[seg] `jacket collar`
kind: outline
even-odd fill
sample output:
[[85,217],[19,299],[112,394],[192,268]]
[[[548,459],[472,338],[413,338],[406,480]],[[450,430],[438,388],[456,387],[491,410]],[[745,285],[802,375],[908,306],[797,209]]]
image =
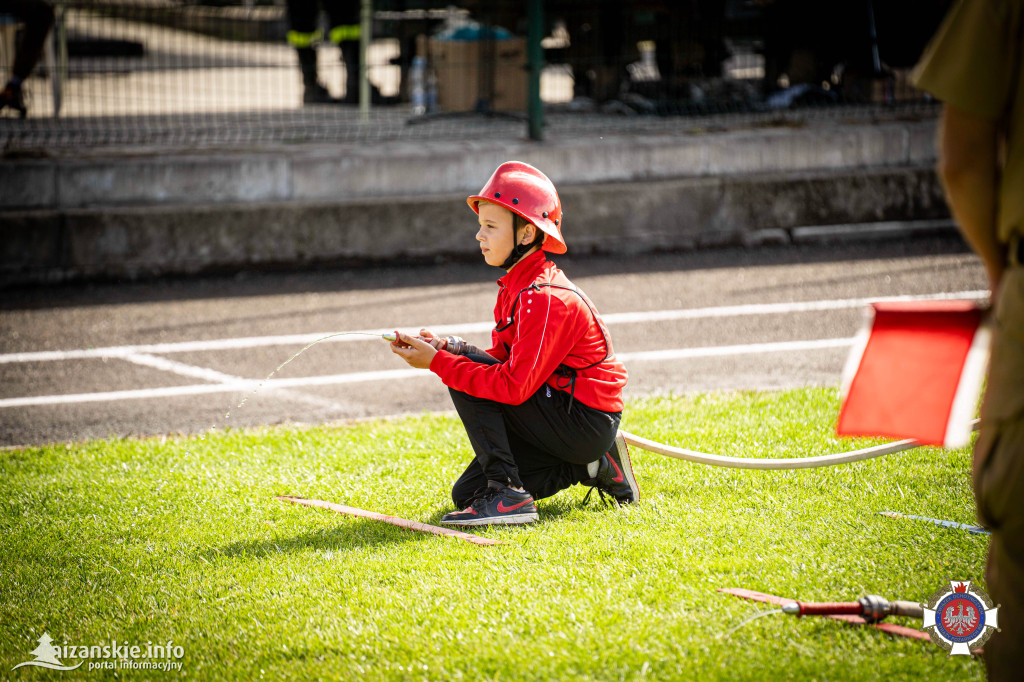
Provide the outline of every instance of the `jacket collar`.
[[538,250],[520,261],[504,276],[497,280],[498,285],[513,291],[518,291],[532,284],[547,262],[546,252]]

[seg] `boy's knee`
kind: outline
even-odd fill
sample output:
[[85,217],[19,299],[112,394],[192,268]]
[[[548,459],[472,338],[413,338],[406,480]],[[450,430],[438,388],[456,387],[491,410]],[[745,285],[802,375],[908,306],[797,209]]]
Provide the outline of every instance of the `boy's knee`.
[[494,401],[484,398],[479,398],[453,388],[449,387],[449,393],[454,403],[473,404],[493,403]]

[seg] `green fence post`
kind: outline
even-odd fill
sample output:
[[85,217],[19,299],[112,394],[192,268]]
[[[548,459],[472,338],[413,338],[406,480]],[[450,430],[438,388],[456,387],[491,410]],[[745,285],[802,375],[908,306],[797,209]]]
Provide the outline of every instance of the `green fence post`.
[[[373,13],[372,0],[362,0],[361,4],[360,25],[360,42],[359,47],[360,63],[358,88],[359,94],[359,118],[361,123],[368,123],[370,116],[370,83],[368,77],[368,56],[370,44],[372,37],[372,17]],[[348,83],[345,87],[352,87]]]
[[529,0],[528,13],[529,24],[528,33],[528,59],[529,67],[528,90],[528,117],[529,139],[541,142],[543,138],[544,119],[543,104],[540,94],[540,87],[541,75],[544,64],[544,58],[541,42],[544,31],[543,0]]

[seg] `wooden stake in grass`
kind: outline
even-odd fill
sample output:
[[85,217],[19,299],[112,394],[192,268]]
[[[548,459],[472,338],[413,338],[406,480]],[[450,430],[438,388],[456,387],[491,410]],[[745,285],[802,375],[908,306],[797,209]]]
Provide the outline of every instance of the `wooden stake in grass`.
[[369,519],[386,523],[411,530],[460,539],[477,545],[488,546],[500,544],[500,541],[481,537],[455,530],[436,526],[356,508],[319,500],[302,498],[295,496],[275,496],[277,500],[313,507],[321,508],[356,517]]

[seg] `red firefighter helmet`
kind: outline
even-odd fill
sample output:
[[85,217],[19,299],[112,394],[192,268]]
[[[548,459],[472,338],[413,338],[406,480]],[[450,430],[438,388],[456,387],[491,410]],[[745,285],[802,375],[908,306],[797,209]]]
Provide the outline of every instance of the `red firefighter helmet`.
[[499,205],[520,216],[548,235],[542,246],[543,250],[556,254],[566,253],[566,247],[560,231],[561,205],[556,189],[548,177],[531,165],[517,161],[509,161],[500,165],[478,194],[467,198],[467,203],[475,212],[479,213],[478,203],[483,200]]

